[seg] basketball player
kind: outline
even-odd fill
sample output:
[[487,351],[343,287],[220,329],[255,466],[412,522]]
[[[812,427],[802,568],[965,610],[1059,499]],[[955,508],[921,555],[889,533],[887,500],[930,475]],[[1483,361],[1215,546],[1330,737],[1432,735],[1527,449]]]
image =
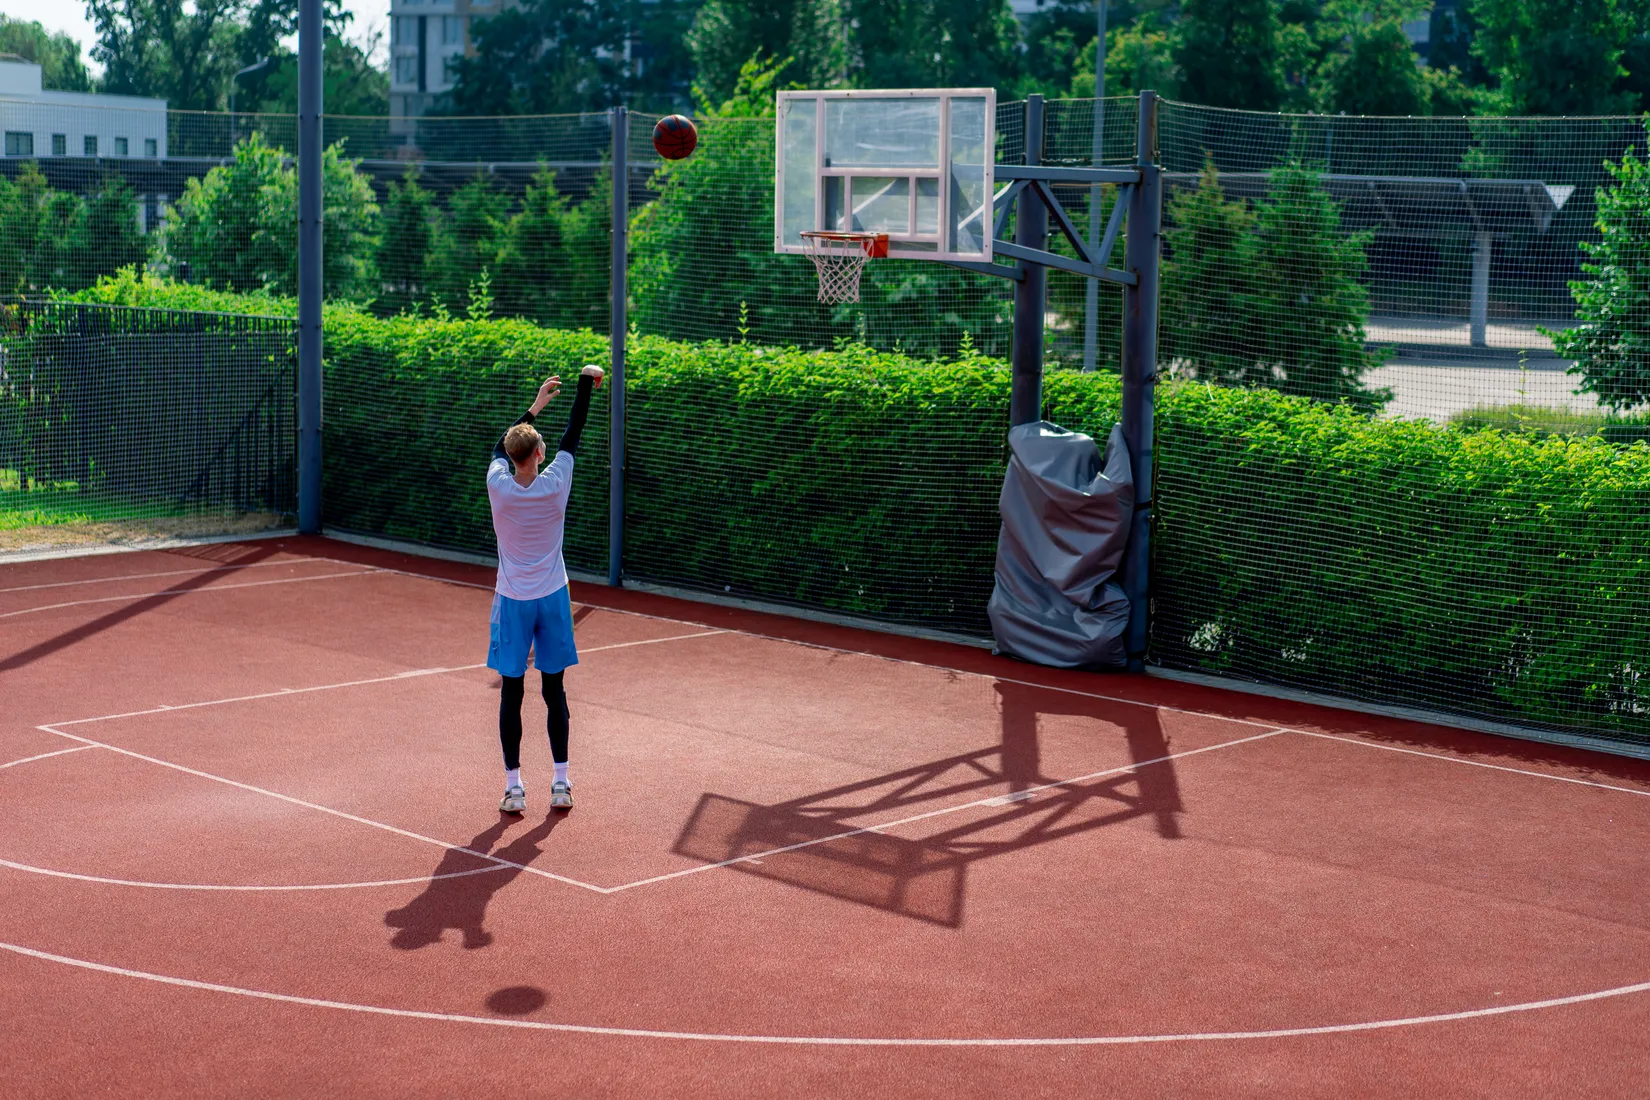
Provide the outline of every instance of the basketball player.
[[498,570],[491,616],[488,666],[503,677],[498,720],[506,774],[506,789],[499,811],[518,815],[525,810],[525,791],[520,769],[521,709],[529,650],[541,677],[541,692],[549,710],[547,724],[555,768],[550,800],[551,809],[571,809],[573,802],[568,770],[569,714],[563,680],[565,669],[577,663],[567,576],[562,552],[566,510],[574,471],[574,458],[593,392],[602,382],[603,369],[589,364],[581,370],[574,405],[554,458],[541,474],[546,447],[533,422],[559,391],[559,377],[551,377],[540,387],[529,411],[507,430],[495,447],[486,480],[498,550]]

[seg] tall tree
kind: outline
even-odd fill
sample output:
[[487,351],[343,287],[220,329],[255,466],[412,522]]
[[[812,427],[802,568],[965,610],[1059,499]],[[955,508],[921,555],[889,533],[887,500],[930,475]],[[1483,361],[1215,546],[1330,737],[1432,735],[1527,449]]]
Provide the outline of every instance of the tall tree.
[[1500,108],[1511,115],[1589,115],[1623,113],[1632,107],[1631,96],[1618,86],[1626,73],[1622,65],[1623,54],[1636,32],[1632,0],[1472,0],[1471,11],[1477,26],[1472,49],[1499,82]]
[[[172,109],[219,110],[225,108],[234,72],[260,57],[287,53],[279,43],[297,31],[298,0],[140,0],[85,0],[98,38],[91,55],[105,66],[103,91],[164,98]],[[342,0],[324,0],[325,21],[333,34],[339,36],[351,17],[342,9]],[[242,90],[257,101],[261,82],[272,78],[268,70],[248,78]]]
[[1390,17],[1371,22],[1356,21],[1346,35],[1344,47],[1336,52],[1325,62],[1322,89],[1323,107],[1330,112],[1358,115],[1418,115],[1428,113],[1430,87],[1417,63],[1415,51],[1399,20]]
[[662,111],[686,104],[692,65],[689,46],[692,0],[525,0],[519,5],[471,25],[472,51],[452,64],[454,85],[440,113],[459,115],[559,113],[600,110],[619,103]]
[[847,0],[850,34],[857,65],[851,82],[860,87],[1012,86],[1019,76],[1021,40],[1019,25],[1007,0]]
[[88,92],[92,90],[91,76],[82,58],[81,44],[66,33],[50,34],[39,22],[25,21],[0,14],[0,52],[15,54],[42,66],[42,85],[47,90]]
[[459,58],[453,66],[454,83],[446,110],[455,115],[501,115],[575,112],[602,109],[622,101],[626,78],[624,58],[627,29],[622,0],[526,0],[518,6],[472,24],[472,55]]
[[1192,102],[1214,106],[1263,110],[1276,109],[1283,95],[1279,66],[1278,19],[1274,0],[1185,0],[1178,29],[1181,36],[1175,58],[1183,75],[1181,95]]
[[[389,73],[373,64],[370,55],[377,42],[371,38],[359,43],[339,36],[329,27],[323,50],[323,98],[326,114],[334,116],[385,115],[389,113]],[[279,48],[271,57],[272,64],[254,78],[245,78],[248,86],[238,99],[238,110],[297,114],[298,59],[295,53]]]

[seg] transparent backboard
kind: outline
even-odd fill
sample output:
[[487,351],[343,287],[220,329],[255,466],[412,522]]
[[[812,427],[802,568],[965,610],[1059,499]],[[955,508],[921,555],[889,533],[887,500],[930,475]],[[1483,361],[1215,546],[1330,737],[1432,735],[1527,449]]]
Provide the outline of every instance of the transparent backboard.
[[914,90],[788,91],[777,93],[775,251],[804,253],[802,232],[808,230],[882,232],[889,236],[889,257],[983,261],[991,259],[991,197],[993,192],[995,93],[991,88]]

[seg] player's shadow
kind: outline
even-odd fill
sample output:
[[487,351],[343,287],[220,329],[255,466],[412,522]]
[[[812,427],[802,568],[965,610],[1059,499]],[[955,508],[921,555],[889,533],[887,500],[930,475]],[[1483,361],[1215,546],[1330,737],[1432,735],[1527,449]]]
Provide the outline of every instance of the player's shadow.
[[[385,913],[385,925],[396,930],[390,941],[393,948],[415,950],[442,941],[448,929],[460,932],[465,950],[489,947],[494,937],[483,927],[487,908],[494,895],[513,880],[542,853],[541,845],[561,819],[559,815],[551,816],[494,851],[506,830],[520,819],[502,816],[498,822],[478,835],[463,849],[448,849],[422,893],[405,906]],[[489,854],[518,866],[494,865],[494,869],[477,871],[478,853]]]
[[[969,864],[1144,817],[1164,839],[1178,839],[1181,802],[1173,761],[1156,710],[999,681],[1002,743],[768,806],[714,794],[703,794],[675,844],[675,853],[941,925],[957,928],[962,922],[966,872]],[[1075,715],[1097,721],[1096,738],[1112,737],[1120,725],[1130,760],[1112,771],[1063,782],[1042,772],[1038,725],[1040,715]],[[904,836],[865,827],[903,821]]]

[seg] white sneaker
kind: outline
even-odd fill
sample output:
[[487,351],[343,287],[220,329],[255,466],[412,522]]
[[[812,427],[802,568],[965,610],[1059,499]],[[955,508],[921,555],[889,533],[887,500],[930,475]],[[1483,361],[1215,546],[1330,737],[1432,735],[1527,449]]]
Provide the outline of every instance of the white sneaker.
[[570,782],[564,781],[556,781],[552,787],[550,805],[552,809],[571,809],[573,805],[572,787]]
[[499,805],[500,812],[515,814],[523,814],[526,804],[524,787],[518,785],[509,787]]

